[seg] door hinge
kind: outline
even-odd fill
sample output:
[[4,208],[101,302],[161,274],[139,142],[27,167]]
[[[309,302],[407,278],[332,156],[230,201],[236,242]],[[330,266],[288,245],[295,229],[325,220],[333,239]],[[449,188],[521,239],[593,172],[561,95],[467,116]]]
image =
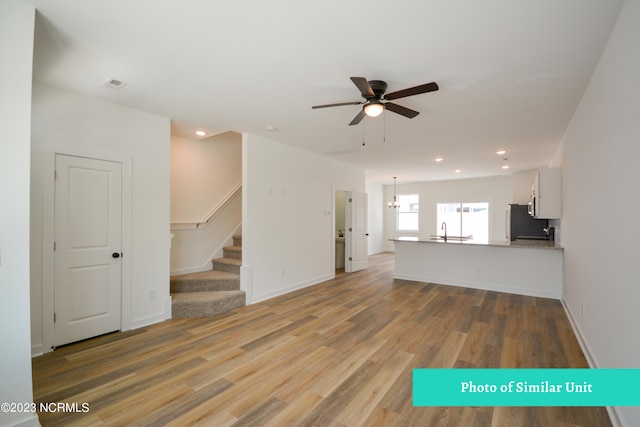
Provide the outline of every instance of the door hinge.
[[349,261],[352,261],[352,257],[349,257]]
[[55,324],[56,320],[56,314],[54,311],[53,317],[53,321]]
[[347,230],[350,232],[352,232],[352,228],[351,227]]
[[352,198],[349,198],[348,201],[349,202],[351,203],[352,202]]
[[54,169],[54,181],[57,180],[57,170]]
[[54,240],[53,245],[53,250],[56,251],[56,243]]

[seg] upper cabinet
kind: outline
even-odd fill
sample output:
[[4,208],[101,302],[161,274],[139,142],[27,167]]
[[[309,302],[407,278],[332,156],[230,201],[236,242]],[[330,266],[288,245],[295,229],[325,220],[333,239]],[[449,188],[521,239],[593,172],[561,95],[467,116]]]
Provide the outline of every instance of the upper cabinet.
[[542,219],[556,219],[561,218],[561,195],[562,191],[561,178],[561,167],[548,167],[539,169],[535,176],[532,190],[531,201],[529,207],[530,212],[535,218]]

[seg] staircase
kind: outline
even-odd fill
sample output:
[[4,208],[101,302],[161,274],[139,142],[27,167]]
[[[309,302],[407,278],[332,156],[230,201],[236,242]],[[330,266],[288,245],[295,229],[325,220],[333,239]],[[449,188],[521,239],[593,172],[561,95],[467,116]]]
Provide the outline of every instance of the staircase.
[[227,312],[245,305],[246,301],[245,292],[240,290],[240,270],[242,254],[242,237],[236,234],[233,238],[233,246],[223,247],[223,258],[212,259],[212,270],[175,276],[170,277],[170,290],[172,298],[172,317],[179,318],[208,317]]

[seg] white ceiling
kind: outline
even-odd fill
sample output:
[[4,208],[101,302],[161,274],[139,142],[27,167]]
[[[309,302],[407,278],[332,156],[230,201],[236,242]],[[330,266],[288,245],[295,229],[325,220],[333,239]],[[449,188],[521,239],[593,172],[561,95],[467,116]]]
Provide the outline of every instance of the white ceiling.
[[[328,0],[312,2],[289,0],[108,0],[22,0],[37,7],[34,80],[137,108],[172,119],[174,132],[196,139],[192,132],[201,128],[212,134],[227,131],[250,132],[363,167],[373,181],[389,185],[397,175],[398,183],[504,174],[501,165],[510,164],[508,173],[546,165],[557,147],[602,52],[623,0],[404,0],[398,1]],[[362,100],[349,76],[359,76],[386,81],[390,92],[436,80],[441,90],[393,101],[422,113],[411,120],[388,111],[378,119],[367,118],[358,126],[347,126],[361,106],[349,106],[312,110],[311,105]],[[118,92],[100,85],[110,77],[128,83]],[[495,153],[499,148],[508,150],[503,157]],[[434,157],[445,158],[437,164]]]

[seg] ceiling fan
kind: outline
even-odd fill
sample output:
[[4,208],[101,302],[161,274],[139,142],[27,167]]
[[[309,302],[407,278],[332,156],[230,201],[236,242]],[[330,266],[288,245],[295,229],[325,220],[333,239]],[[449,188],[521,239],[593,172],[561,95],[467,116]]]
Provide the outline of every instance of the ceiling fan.
[[364,101],[358,101],[328,104],[312,106],[313,109],[351,105],[360,105],[364,104],[363,108],[360,112],[349,124],[350,126],[360,123],[365,116],[376,117],[382,113],[384,108],[408,118],[413,118],[417,116],[419,112],[391,102],[383,102],[434,91],[439,89],[437,83],[433,82],[397,91],[385,94],[387,87],[387,83],[380,80],[374,80],[368,81],[363,77],[349,77],[360,91]]

